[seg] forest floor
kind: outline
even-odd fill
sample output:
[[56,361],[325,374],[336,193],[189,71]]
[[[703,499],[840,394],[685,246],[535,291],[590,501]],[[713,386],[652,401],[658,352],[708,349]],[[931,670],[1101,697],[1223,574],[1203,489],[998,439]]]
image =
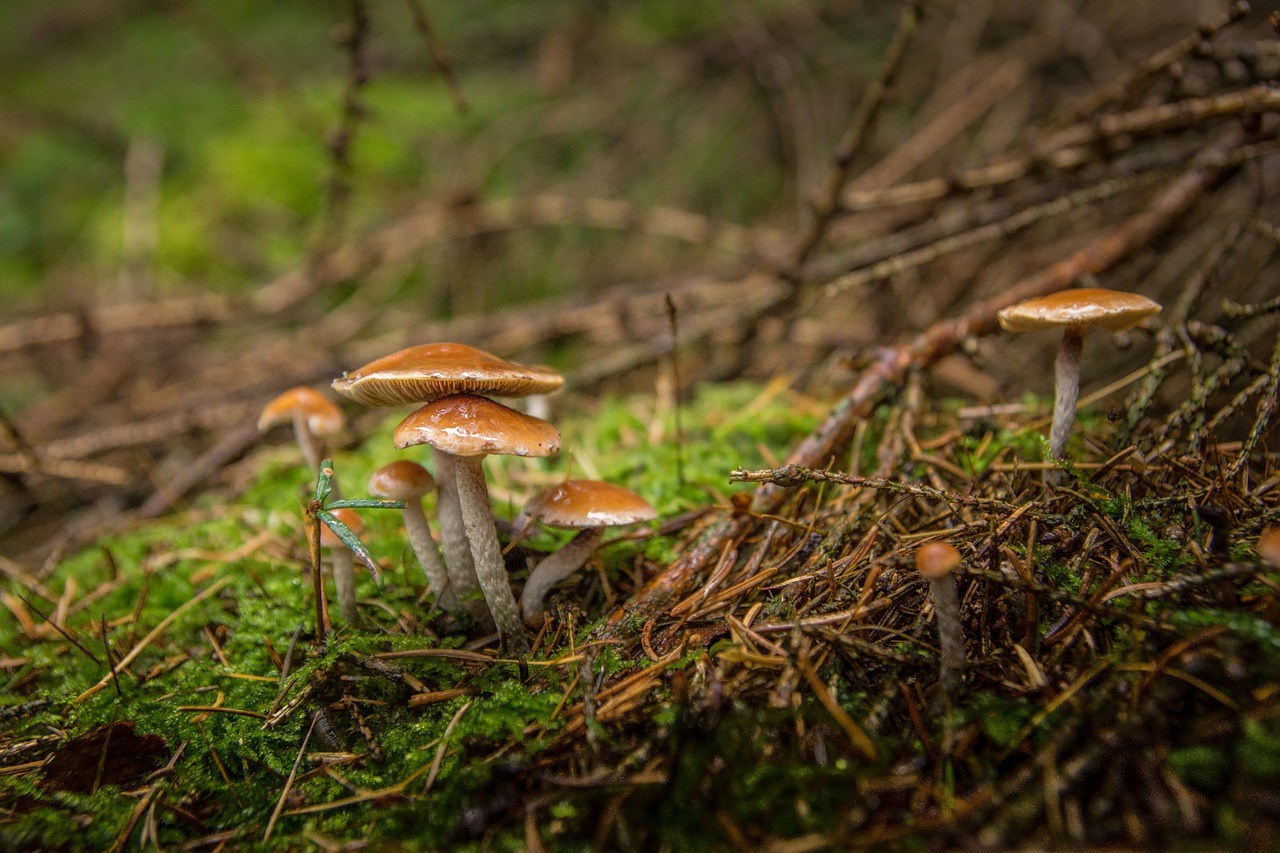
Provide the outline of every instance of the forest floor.
[[[1280,51],[1274,14],[1220,3],[905,3],[867,14],[860,4],[644,4],[644,10],[562,2],[547,17],[346,4],[280,11],[119,2],[0,14],[6,191],[0,201],[0,292],[16,311],[0,330],[0,846],[9,849],[255,849],[742,850],[1147,848],[1270,849],[1280,843],[1280,443],[1277,439]],[[564,446],[553,459],[492,458],[485,464],[513,586],[568,536],[509,524],[528,496],[570,474],[632,487],[656,507],[659,520],[611,534],[584,571],[556,587],[528,655],[515,656],[464,618],[434,608],[395,511],[364,508],[362,539],[383,578],[359,577],[359,619],[318,631],[308,524],[318,510],[315,479],[281,431],[257,430],[262,404],[290,385],[317,386],[400,346],[456,340],[563,371],[567,387],[548,402]],[[1086,334],[1080,408],[1064,460],[1045,460],[1057,335],[1002,333],[996,314],[1010,303],[1084,284],[1143,293],[1164,306],[1131,331]],[[343,404],[349,425],[327,450],[346,498],[359,498],[403,414]],[[964,669],[942,673],[936,588],[915,571],[916,550],[934,540],[955,546]]]

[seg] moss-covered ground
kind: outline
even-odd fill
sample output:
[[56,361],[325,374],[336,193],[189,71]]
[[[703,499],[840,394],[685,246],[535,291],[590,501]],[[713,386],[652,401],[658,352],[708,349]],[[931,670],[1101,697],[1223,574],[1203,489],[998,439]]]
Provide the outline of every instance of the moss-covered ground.
[[[1249,547],[1276,508],[1244,513],[1230,552],[1219,554],[1188,493],[1149,499],[1113,473],[1041,494],[1036,471],[1009,471],[1039,444],[1014,422],[975,427],[970,439],[1003,448],[977,475],[940,460],[972,458],[967,440],[901,464],[936,493],[815,484],[738,547],[757,554],[652,629],[610,640],[601,620],[698,537],[708,518],[747,511],[729,471],[773,467],[778,450],[812,430],[827,407],[778,383],[711,386],[682,409],[679,442],[671,409],[656,412],[652,395],[605,398],[561,423],[572,461],[490,460],[498,514],[510,515],[515,497],[573,472],[633,484],[671,523],[628,534],[603,549],[588,571],[553,594],[552,617],[529,659],[513,660],[470,645],[465,623],[432,609],[395,511],[366,509],[364,540],[386,575],[382,589],[361,575],[361,623],[317,640],[302,514],[310,488],[290,446],[264,451],[259,477],[238,495],[200,503],[66,557],[36,590],[9,584],[0,645],[6,667],[2,840],[11,849],[105,849],[141,845],[282,849],[353,842],[416,849],[588,848],[603,833],[617,842],[705,850],[756,838],[900,845],[983,815],[987,834],[1018,833],[1027,792],[1007,783],[1054,760],[1065,792],[1060,820],[1098,801],[1078,788],[1086,778],[1103,788],[1154,773],[1153,790],[1118,797],[1160,839],[1193,821],[1212,821],[1217,838],[1242,846],[1259,840],[1255,796],[1280,774],[1280,721],[1273,712],[1280,675],[1280,634],[1272,620],[1274,572]],[[971,671],[965,695],[943,699],[929,691],[938,667],[925,590],[908,569],[912,545],[948,527],[969,558],[964,599]],[[334,457],[349,498],[372,469],[394,457],[387,438],[395,419]],[[530,561],[565,538],[539,530],[508,555],[517,587]],[[945,410],[911,438],[926,447],[958,422]],[[968,483],[972,506],[943,478]]]
[[[0,6],[0,568],[0,850],[815,850],[1274,849],[1280,846],[1280,569],[1265,537],[1280,524],[1277,430],[1280,182],[1276,21],[1262,10],[1198,0],[1056,3],[807,0],[429,3],[70,0]],[[485,465],[513,586],[570,534],[509,526],[526,497],[566,476],[606,479],[640,492],[660,517],[611,534],[584,571],[557,586],[522,658],[460,616],[434,609],[394,509],[359,510],[383,583],[359,574],[359,620],[319,635],[308,529],[316,486],[285,433],[253,429],[262,403],[291,385],[325,388],[334,376],[394,348],[451,339],[564,371],[567,388],[548,402],[564,446],[552,460],[490,459]],[[1081,406],[1066,460],[1044,462],[1055,336],[999,334],[996,309],[1020,297],[1081,285],[1141,291],[1165,306],[1135,330],[1086,336]],[[943,679],[933,590],[913,568],[917,547],[941,539],[956,546],[964,673]],[[345,404],[351,426],[329,451],[345,497],[360,498],[370,471],[391,460],[396,415]]]

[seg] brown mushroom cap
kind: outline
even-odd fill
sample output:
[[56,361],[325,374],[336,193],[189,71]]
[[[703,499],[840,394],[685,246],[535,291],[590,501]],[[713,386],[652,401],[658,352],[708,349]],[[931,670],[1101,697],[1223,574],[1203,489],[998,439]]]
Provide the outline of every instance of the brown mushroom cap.
[[[364,525],[358,514],[349,508],[339,508],[331,512],[336,517],[358,536],[364,529]],[[321,547],[345,547],[345,543],[325,524],[321,521]]]
[[606,482],[591,480],[569,480],[546,488],[530,499],[525,510],[529,515],[547,525],[562,528],[581,529],[629,524],[654,519],[657,514],[654,508],[644,499],[632,491]]
[[931,580],[942,578],[960,567],[962,560],[961,554],[955,547],[945,542],[931,542],[919,547],[915,552],[916,569],[924,577]]
[[1005,331],[1018,332],[1073,325],[1094,325],[1113,331],[1120,331],[1131,328],[1148,316],[1158,313],[1162,309],[1159,304],[1140,294],[1097,288],[1080,288],[1061,291],[1044,297],[1026,300],[1001,310],[998,314],[999,323]]
[[397,448],[426,444],[453,456],[472,457],[493,454],[538,457],[550,456],[559,450],[560,438],[558,430],[550,423],[522,413],[484,397],[468,394],[454,394],[426,404],[404,419],[395,430],[393,440]]
[[520,365],[467,345],[452,343],[433,343],[408,348],[376,360],[333,381],[332,386],[338,393],[369,406],[389,406],[430,401],[455,393],[467,393],[509,397],[520,397],[551,392],[561,388],[564,377],[547,367]]
[[261,412],[257,426],[260,431],[264,431],[276,425],[291,422],[296,411],[300,411],[306,419],[307,427],[313,435],[333,435],[343,428],[345,419],[340,408],[328,398],[311,388],[301,386],[287,390],[269,402]]
[[435,481],[431,474],[421,465],[410,460],[396,460],[373,472],[368,482],[368,491],[373,496],[391,500],[407,501],[419,498],[433,490],[435,486]]

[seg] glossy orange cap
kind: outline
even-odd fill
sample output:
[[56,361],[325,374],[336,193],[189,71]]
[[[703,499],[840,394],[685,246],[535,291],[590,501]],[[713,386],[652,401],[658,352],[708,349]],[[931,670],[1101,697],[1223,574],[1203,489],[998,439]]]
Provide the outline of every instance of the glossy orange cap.
[[552,392],[560,388],[564,377],[547,367],[520,365],[467,345],[452,343],[434,343],[411,347],[373,361],[333,381],[332,386],[338,393],[369,406],[388,406],[427,402],[455,393],[468,393],[506,397],[519,397]]

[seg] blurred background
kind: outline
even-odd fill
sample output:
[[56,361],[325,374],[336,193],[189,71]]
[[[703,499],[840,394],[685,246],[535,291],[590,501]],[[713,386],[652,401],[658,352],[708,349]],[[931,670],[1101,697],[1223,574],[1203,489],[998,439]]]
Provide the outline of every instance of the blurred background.
[[[1277,293],[1273,86],[1280,64],[1269,8],[1202,2],[924,2],[918,23],[900,25],[909,3],[658,0],[647,2],[198,2],[194,0],[15,0],[0,7],[0,522],[15,553],[65,529],[69,512],[105,515],[141,508],[195,460],[233,459],[257,438],[247,426],[265,398],[292,384],[315,384],[399,346],[450,338],[565,370],[571,393],[654,389],[675,340],[683,363],[677,394],[718,379],[787,375],[812,394],[833,395],[848,387],[869,355],[993,295],[1123,225],[1229,130],[1244,128],[1218,181],[1171,228],[1090,283],[1141,291],[1172,306],[1197,268],[1207,274],[1180,314],[1216,323],[1223,298],[1257,302]],[[975,339],[928,375],[931,392],[980,404],[1050,392],[1053,335]],[[1086,346],[1087,376],[1139,367],[1152,356],[1150,336]],[[1265,317],[1237,324],[1231,341],[1265,366],[1274,332]],[[850,158],[838,157],[878,80],[890,85]],[[1237,351],[1189,343],[1212,367]],[[1126,132],[1098,131],[1103,115],[1127,117]],[[886,79],[896,31],[910,40]],[[1192,380],[1161,390],[1176,400]],[[993,177],[992,163],[1019,167]]]

